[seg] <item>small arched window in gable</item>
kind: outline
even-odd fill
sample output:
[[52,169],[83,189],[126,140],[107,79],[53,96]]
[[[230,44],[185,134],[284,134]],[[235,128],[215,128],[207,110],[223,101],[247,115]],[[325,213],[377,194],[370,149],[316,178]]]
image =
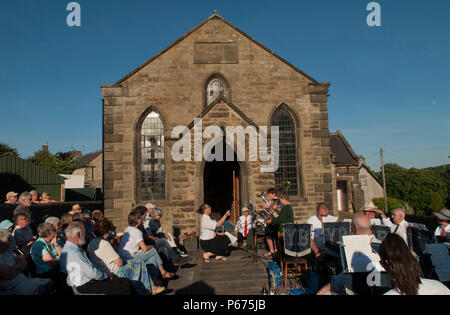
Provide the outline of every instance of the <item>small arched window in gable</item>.
[[206,93],[207,101],[207,106],[208,106],[213,102],[220,96],[222,96],[226,97],[226,87],[224,83],[219,79],[217,78],[213,78],[209,83],[207,87]]
[[159,114],[153,111],[144,120],[141,130],[141,158],[140,181],[141,201],[157,200],[165,200],[165,163],[164,140],[164,127]]

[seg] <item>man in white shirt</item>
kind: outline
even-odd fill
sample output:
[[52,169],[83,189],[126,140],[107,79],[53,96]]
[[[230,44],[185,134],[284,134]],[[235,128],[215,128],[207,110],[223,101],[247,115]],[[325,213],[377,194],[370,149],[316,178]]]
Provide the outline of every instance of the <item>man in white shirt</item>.
[[434,233],[434,235],[438,242],[444,242],[450,251],[450,211],[449,209],[442,209],[437,213],[435,213],[436,218],[439,224]]
[[329,212],[328,208],[326,203],[319,203],[316,209],[316,215],[312,216],[307,219],[306,223],[312,225],[311,242],[311,248],[316,257],[320,257],[320,252],[324,247],[324,242],[322,232],[322,218],[328,216]]
[[371,225],[382,225],[380,219],[376,218],[376,212],[377,208],[375,207],[368,207],[363,210],[364,215],[365,215],[369,218]]
[[391,232],[396,234],[402,237],[406,244],[408,244],[407,235],[407,229],[409,225],[407,221],[405,219],[406,214],[405,210],[401,208],[397,208],[392,211],[392,218],[393,222],[388,218],[387,217],[383,211],[379,210],[377,212],[382,215],[380,216],[382,217],[381,222],[382,224],[391,228]]

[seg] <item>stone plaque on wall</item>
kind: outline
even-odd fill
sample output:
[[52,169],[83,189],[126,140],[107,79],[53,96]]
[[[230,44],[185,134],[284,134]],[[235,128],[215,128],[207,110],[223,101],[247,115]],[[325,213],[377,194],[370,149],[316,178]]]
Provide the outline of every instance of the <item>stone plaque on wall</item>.
[[194,64],[235,64],[239,63],[238,50],[237,43],[233,42],[211,43],[199,42],[195,43],[194,54]]

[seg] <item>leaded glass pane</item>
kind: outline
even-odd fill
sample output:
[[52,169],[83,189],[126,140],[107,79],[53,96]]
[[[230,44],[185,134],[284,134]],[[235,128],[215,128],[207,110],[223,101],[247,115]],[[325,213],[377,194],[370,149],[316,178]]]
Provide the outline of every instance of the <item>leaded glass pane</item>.
[[226,96],[226,90],[225,86],[222,81],[218,79],[214,79],[208,84],[207,91],[207,105],[209,105],[221,95]]
[[156,112],[152,112],[145,118],[141,131],[141,166],[140,175],[141,200],[145,201],[154,200],[165,200],[165,175],[164,128],[162,122],[159,116]]
[[275,113],[272,120],[272,126],[279,126],[279,153],[280,161],[278,170],[275,173],[275,183],[277,187],[284,187],[288,181],[290,184],[288,191],[288,195],[294,196],[298,195],[297,161],[296,146],[295,124],[290,114],[286,110],[282,109]]

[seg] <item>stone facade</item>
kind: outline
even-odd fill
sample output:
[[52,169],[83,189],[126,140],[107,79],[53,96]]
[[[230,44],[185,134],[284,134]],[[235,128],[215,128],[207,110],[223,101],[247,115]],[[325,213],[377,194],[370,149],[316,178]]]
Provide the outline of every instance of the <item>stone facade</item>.
[[102,189],[103,181],[103,166],[102,162],[103,156],[101,152],[98,152],[94,157],[82,165],[71,174],[76,175],[83,175],[85,180],[85,186],[92,188],[98,188]]
[[[210,125],[229,126],[240,125],[244,127],[251,124],[270,127],[271,116],[281,105],[291,114],[296,124],[297,160],[299,184],[298,195],[291,199],[296,221],[303,222],[314,213],[317,202],[328,202],[332,211],[335,205],[333,194],[335,182],[331,161],[327,99],[329,83],[320,83],[285,61],[219,16],[214,14],[160,53],[113,85],[102,85],[104,128],[104,181],[105,213],[121,230],[127,226],[127,214],[135,206],[145,204],[148,200],[141,200],[139,191],[140,131],[144,118],[153,110],[160,115],[165,131],[165,199],[151,201],[164,210],[162,221],[167,229],[176,227],[184,231],[196,230],[198,226],[196,210],[204,201],[203,178],[204,162],[174,162],[171,157],[171,147],[179,138],[172,138],[172,129],[179,125],[188,126],[198,117],[203,117],[203,128]],[[255,194],[274,186],[274,173],[260,173],[260,162],[240,161],[242,190],[241,206],[256,199]],[[215,76],[222,78],[227,88],[227,94],[208,106],[205,90],[207,83]]]

